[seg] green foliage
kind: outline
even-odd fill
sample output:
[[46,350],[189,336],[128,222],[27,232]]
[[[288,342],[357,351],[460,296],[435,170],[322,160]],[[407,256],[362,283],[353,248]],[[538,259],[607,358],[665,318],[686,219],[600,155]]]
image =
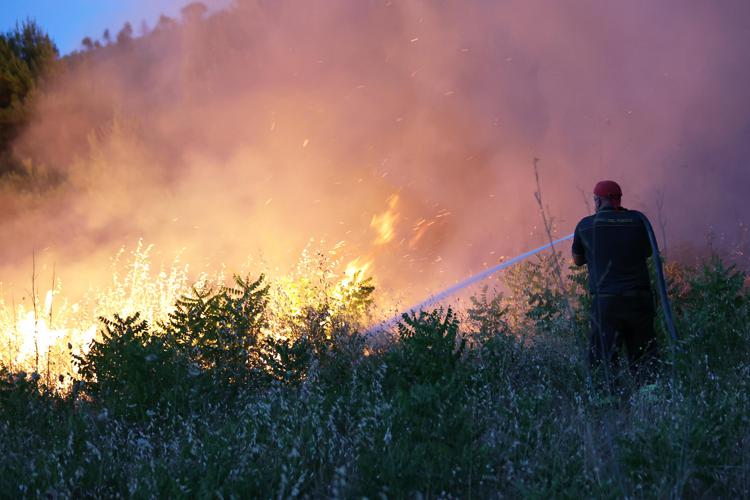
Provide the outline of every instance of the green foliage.
[[26,88],[27,92],[34,83],[44,77],[50,69],[51,62],[55,60],[58,55],[57,48],[47,34],[33,21],[25,21],[14,30],[0,37],[13,55],[21,60],[23,66],[28,72],[33,80],[26,83],[32,84]]
[[697,386],[683,386],[681,381],[676,381],[669,387],[657,387],[655,395],[640,402],[633,413],[634,425],[617,439],[622,450],[622,460],[633,484],[635,496],[658,497],[671,496],[692,498],[708,496],[724,498],[743,496],[746,491],[745,479],[747,472],[747,447],[750,427],[747,377],[726,379],[719,378],[704,365],[692,366],[693,371],[702,374],[705,382]]
[[38,373],[29,375],[24,372],[13,373],[9,371],[4,367],[0,367],[0,407],[2,407],[4,414],[9,418],[25,419],[37,409],[41,406],[40,402],[44,400],[46,395],[44,389],[40,383],[40,377]]
[[570,267],[566,270],[559,268],[559,260],[550,255],[539,257],[535,260],[522,263],[507,272],[505,280],[511,295],[511,307],[509,314],[518,328],[529,327],[534,331],[543,331],[576,338],[585,337],[588,327],[590,300],[587,290],[587,272],[585,267]]
[[433,311],[405,314],[402,322],[398,324],[398,342],[386,357],[394,384],[402,389],[416,383],[445,383],[455,375],[466,347],[466,341],[459,333],[459,321],[450,307],[447,311],[439,309]]
[[497,293],[490,295],[488,292],[489,288],[485,285],[478,296],[474,295],[470,297],[471,305],[467,311],[469,321],[472,329],[478,333],[480,342],[499,334],[506,334],[510,332],[510,326],[506,318],[511,307],[505,304],[504,298],[502,293]]
[[675,309],[679,311],[677,328],[681,335],[683,348],[677,361],[683,365],[686,373],[690,373],[691,367],[705,360],[714,371],[723,372],[734,367],[737,363],[747,359],[750,354],[750,339],[747,334],[747,321],[750,314],[750,294],[745,286],[746,274],[733,266],[725,266],[723,262],[716,257],[712,257],[687,278],[686,290],[675,301]]
[[170,313],[169,320],[161,326],[165,332],[190,359],[203,369],[209,369],[225,383],[237,383],[246,382],[251,373],[248,369],[257,352],[259,335],[266,324],[266,309],[268,302],[268,286],[264,284],[264,276],[261,275],[257,280],[253,281],[235,276],[235,287],[222,287],[217,290],[209,287],[204,290],[194,289],[193,297],[183,297],[178,300],[174,312]]
[[564,292],[554,291],[548,288],[542,290],[536,291],[530,295],[529,300],[530,309],[527,313],[527,317],[533,321],[538,328],[547,331],[565,322],[567,312],[564,304],[567,298]]
[[320,335],[320,331],[304,332],[299,336],[290,338],[269,336],[264,339],[260,355],[261,362],[266,372],[273,379],[288,384],[299,384],[313,372],[319,383],[338,387],[342,380],[347,380],[351,377],[356,365],[361,362],[364,355],[365,343],[363,336],[342,326],[329,334]]
[[705,317],[706,322],[714,322],[718,320],[731,320],[741,316],[744,312],[743,308],[747,306],[748,300],[747,290],[745,288],[746,274],[733,266],[726,267],[723,262],[714,256],[707,262],[703,263],[699,271],[689,281],[689,290],[683,299],[686,310],[700,310]]
[[54,44],[34,21],[26,21],[12,31],[0,35],[0,174],[19,169],[20,163],[11,157],[11,145],[28,121],[33,105],[34,92],[51,71],[58,54]]
[[189,396],[188,383],[196,384],[194,379],[200,372],[190,367],[186,359],[162,337],[152,334],[146,322],[140,320],[140,314],[125,318],[115,315],[113,320],[102,318],[101,339],[92,341],[88,354],[75,357],[82,392],[97,402],[112,410],[114,414],[129,417],[141,418],[163,406],[171,404],[184,404]]
[[387,368],[385,388],[390,397],[393,415],[392,423],[376,446],[363,452],[359,464],[365,474],[364,490],[376,491],[377,484],[389,484],[399,496],[420,491],[433,494],[464,482],[466,476],[456,477],[457,472],[478,460],[482,452],[478,438],[482,429],[473,422],[470,395],[467,391],[470,380],[469,365],[464,363],[467,345],[466,340],[459,334],[459,322],[451,308],[403,315],[403,322],[398,325],[398,341],[384,357]]
[[313,356],[313,349],[310,341],[307,337],[303,336],[294,339],[269,337],[264,343],[264,348],[260,356],[265,365],[267,373],[274,379],[282,382],[294,384],[301,382],[304,378]]
[[[55,394],[41,387],[38,377],[0,372],[0,489],[16,496],[257,497],[493,497],[499,492],[510,497],[747,497],[750,456],[750,366],[748,359],[750,312],[744,274],[715,260],[698,269],[681,268],[675,311],[684,340],[656,382],[613,399],[597,391],[587,378],[585,359],[575,337],[542,328],[543,322],[513,323],[513,302],[484,292],[473,300],[468,322],[461,325],[451,308],[405,315],[392,343],[370,351],[361,336],[342,319],[331,320],[330,308],[304,307],[289,325],[277,323],[286,336],[266,331],[264,282],[239,279],[233,287],[181,298],[174,314],[162,328],[152,329],[137,316],[103,321],[100,337],[80,360],[78,394]],[[529,323],[536,330],[533,336],[518,334]],[[534,309],[525,299],[524,314]]]

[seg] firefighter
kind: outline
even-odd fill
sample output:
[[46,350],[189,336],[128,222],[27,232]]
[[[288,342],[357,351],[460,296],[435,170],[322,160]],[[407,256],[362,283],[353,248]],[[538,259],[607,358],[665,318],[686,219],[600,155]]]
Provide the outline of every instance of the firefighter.
[[643,214],[623,208],[621,204],[622,192],[620,187],[615,181],[600,181],[594,189],[595,214],[582,219],[575,229],[572,251],[574,263],[578,266],[587,265],[589,289],[591,296],[591,333],[589,349],[589,363],[593,369],[604,369],[606,374],[615,374],[623,345],[627,352],[629,370],[638,384],[642,384],[651,377],[659,353],[653,324],[655,312],[647,262],[652,253]]

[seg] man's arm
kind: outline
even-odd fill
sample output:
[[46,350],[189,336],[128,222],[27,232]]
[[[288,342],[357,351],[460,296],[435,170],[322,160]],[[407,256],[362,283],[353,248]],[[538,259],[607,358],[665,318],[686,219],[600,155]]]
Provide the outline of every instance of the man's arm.
[[581,239],[578,227],[576,227],[574,234],[572,249],[572,255],[575,266],[581,266],[587,263],[585,255],[585,249]]
[[641,212],[633,210],[633,212],[639,217],[641,222],[640,243],[646,258],[652,257],[652,248],[650,240],[648,233],[647,224],[651,226],[650,222],[645,215]]
[[580,254],[573,253],[573,260],[575,265],[577,266],[581,266],[587,263],[585,256]]

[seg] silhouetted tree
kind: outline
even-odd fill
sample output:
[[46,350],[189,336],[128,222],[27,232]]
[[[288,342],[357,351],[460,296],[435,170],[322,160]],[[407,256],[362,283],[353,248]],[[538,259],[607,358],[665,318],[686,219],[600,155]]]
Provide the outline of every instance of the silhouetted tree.
[[126,22],[121,30],[117,33],[117,43],[122,45],[127,43],[132,40],[133,30],[132,25],[128,22]]
[[81,42],[81,44],[87,52],[88,51],[93,50],[94,46],[94,42],[91,38],[87,36]]
[[107,45],[111,43],[111,37],[109,29],[105,29],[105,30],[103,33],[102,37],[104,41]]
[[25,21],[21,26],[17,25],[15,30],[0,35],[0,174],[12,170],[14,164],[10,150],[12,142],[18,135],[28,120],[33,92],[38,85],[51,71],[52,65],[58,56],[57,48],[46,33],[42,31],[34,21]]

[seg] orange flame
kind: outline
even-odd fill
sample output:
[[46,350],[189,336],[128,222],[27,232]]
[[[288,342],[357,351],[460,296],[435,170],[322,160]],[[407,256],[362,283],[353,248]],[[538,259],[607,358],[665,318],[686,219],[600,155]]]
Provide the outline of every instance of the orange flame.
[[377,236],[373,243],[376,245],[383,245],[392,241],[395,235],[395,226],[399,218],[399,214],[396,209],[399,202],[399,195],[393,194],[388,199],[388,209],[381,214],[377,214],[373,216],[370,224],[377,232]]
[[358,257],[347,264],[344,273],[345,277],[340,283],[345,287],[359,280],[363,277],[373,264],[373,259]]

